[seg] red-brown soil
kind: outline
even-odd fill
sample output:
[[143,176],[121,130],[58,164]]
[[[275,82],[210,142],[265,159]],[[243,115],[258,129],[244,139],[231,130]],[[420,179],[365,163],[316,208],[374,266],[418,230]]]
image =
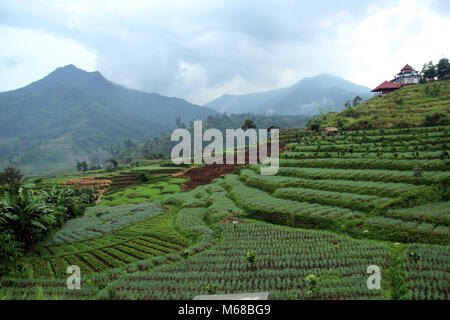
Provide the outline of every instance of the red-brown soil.
[[[247,148],[245,158],[246,163],[241,165],[233,164],[225,164],[226,162],[225,157],[223,161],[224,164],[216,164],[206,165],[189,169],[178,177],[182,177],[189,178],[189,181],[184,184],[183,189],[186,190],[192,190],[198,186],[210,184],[214,179],[233,173],[236,167],[241,166],[247,166],[249,163],[249,151]],[[267,144],[267,151],[270,155],[270,144]],[[284,146],[280,144],[280,153]],[[237,163],[237,155],[235,155],[235,159],[234,163]],[[259,152],[258,155],[258,161],[259,159]]]
[[73,185],[79,188],[93,187],[95,186],[97,187],[96,191],[98,195],[100,195],[104,193],[104,192],[109,186],[112,182],[110,179],[98,178],[97,178],[93,176],[86,176],[88,177],[84,177],[70,180],[62,184],[67,185]]
[[237,165],[212,164],[199,167],[192,168],[188,170],[182,175],[178,176],[181,177],[189,178],[188,182],[184,183],[183,190],[191,190],[197,187],[197,186],[209,184],[215,179],[219,177],[223,177],[224,175],[233,173]]

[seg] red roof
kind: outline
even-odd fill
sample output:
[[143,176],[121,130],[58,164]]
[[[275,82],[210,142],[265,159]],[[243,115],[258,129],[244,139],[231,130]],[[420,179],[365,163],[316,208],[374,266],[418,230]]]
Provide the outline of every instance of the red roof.
[[413,70],[413,69],[410,65],[406,64],[401,70],[401,72],[409,72]]
[[402,87],[401,85],[395,84],[391,82],[386,81],[384,82],[374,89],[373,88],[372,92],[382,91],[388,89],[398,89]]

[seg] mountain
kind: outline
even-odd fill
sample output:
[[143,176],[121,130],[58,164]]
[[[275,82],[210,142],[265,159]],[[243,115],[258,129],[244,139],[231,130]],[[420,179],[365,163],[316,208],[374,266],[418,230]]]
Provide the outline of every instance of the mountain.
[[351,100],[359,95],[363,99],[370,97],[370,89],[366,87],[360,86],[341,78],[327,74],[323,74],[318,76],[304,79],[290,87],[273,90],[264,92],[241,95],[224,95],[204,105],[220,112],[227,112],[228,114],[248,112],[262,114],[299,115],[310,115],[319,113],[318,107],[325,108],[331,107],[331,111],[339,111],[343,109],[346,101]]
[[84,159],[96,152],[104,152],[105,148],[129,138],[136,142],[142,142],[147,139],[171,131],[176,127],[175,118],[180,116],[181,122],[188,124],[193,120],[204,120],[209,115],[218,114],[214,110],[189,103],[182,99],[165,97],[158,94],[132,90],[107,80],[100,72],[86,72],[71,65],[57,69],[42,79],[20,89],[0,93],[0,166],[6,162],[24,168],[27,173],[34,173],[63,167],[74,163],[74,159]]
[[311,120],[310,125],[317,124],[321,128],[331,126],[349,130],[368,129],[386,127],[404,128],[418,126],[446,126],[450,125],[450,79],[424,84],[409,85],[381,97],[375,97],[370,99],[355,107],[348,108],[338,113],[329,113],[324,115],[319,118]]

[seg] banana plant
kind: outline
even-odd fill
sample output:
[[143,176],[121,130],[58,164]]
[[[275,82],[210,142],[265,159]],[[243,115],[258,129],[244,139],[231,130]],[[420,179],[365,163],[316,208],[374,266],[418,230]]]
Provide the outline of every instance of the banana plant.
[[33,197],[32,191],[20,188],[17,194],[12,194],[6,190],[5,195],[4,210],[0,213],[0,217],[11,230],[15,236],[16,240],[23,243],[26,250],[30,248],[32,244],[41,239],[48,229],[50,227],[54,224],[55,220],[53,213],[54,210],[39,198]]

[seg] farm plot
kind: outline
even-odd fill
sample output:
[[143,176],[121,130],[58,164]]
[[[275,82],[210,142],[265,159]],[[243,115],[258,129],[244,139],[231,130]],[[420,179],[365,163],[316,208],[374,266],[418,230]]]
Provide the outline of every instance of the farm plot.
[[177,212],[172,210],[164,214],[157,215],[107,234],[98,238],[69,244],[49,246],[42,249],[40,258],[35,257],[30,261],[36,277],[65,277],[67,266],[73,264],[78,265],[84,273],[100,272],[111,268],[122,267],[127,264],[165,254],[177,252],[188,246],[190,242],[176,231],[173,224]]
[[316,204],[305,202],[301,202],[276,198],[265,192],[247,186],[241,182],[238,175],[230,175],[225,177],[223,184],[236,204],[247,212],[253,217],[273,223],[300,227],[335,228],[341,222],[352,219],[361,219],[365,214],[359,211]]
[[144,202],[149,202],[154,200],[161,199],[167,194],[177,193],[181,191],[181,185],[187,180],[182,178],[173,178],[167,175],[155,175],[147,183],[137,184],[134,186],[129,187],[123,190],[112,193],[111,192],[104,196],[101,204],[110,206],[128,203],[129,204],[138,204]]
[[405,254],[403,261],[403,265],[405,272],[405,276],[409,291],[406,297],[415,300],[448,300],[450,297],[450,272],[449,268],[450,262],[450,247],[415,244],[409,247]]
[[124,226],[138,222],[161,213],[163,212],[160,201],[155,201],[150,203],[144,203],[137,205],[125,204],[112,207],[102,206],[92,207],[87,209],[83,217],[73,219],[67,222],[65,226],[59,231],[55,235],[49,243],[49,245],[54,245],[79,241],[96,238],[108,233],[116,230]]
[[[384,297],[382,290],[368,290],[366,284],[367,277],[366,272],[368,265],[376,264],[384,270],[389,261],[389,251],[388,246],[347,239],[331,234],[311,231],[289,230],[274,226],[255,224],[221,225],[225,238],[219,245],[180,262],[155,268],[150,272],[138,272],[121,276],[107,287],[107,292],[113,292],[116,299],[190,299],[199,294],[228,294],[248,292],[271,291],[271,299],[379,299]],[[252,266],[246,259],[246,255],[249,250],[255,250],[256,258]],[[307,280],[316,277],[317,281],[314,286]]]

